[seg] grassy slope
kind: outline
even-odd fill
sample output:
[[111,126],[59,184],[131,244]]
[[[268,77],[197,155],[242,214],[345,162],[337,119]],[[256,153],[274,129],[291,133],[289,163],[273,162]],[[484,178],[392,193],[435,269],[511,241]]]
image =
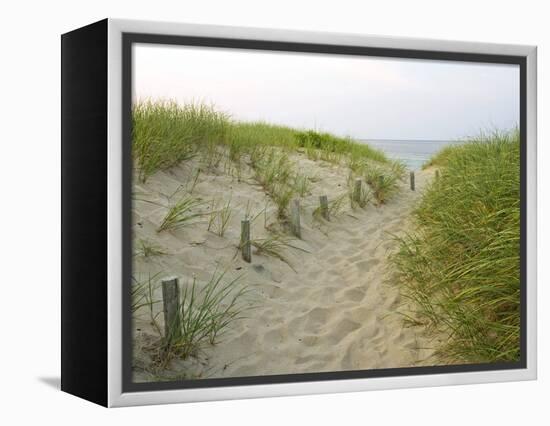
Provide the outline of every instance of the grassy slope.
[[133,110],[133,152],[140,174],[140,178],[144,180],[157,170],[166,169],[200,152],[205,153],[220,145],[228,148],[232,160],[237,160],[243,155],[252,155],[255,150],[267,147],[275,147],[285,150],[303,149],[310,158],[336,162],[344,159],[354,165],[366,160],[371,160],[389,165],[390,161],[382,152],[367,145],[358,143],[348,138],[342,138],[330,134],[311,131],[304,131],[266,123],[247,123],[231,121],[228,115],[217,111],[213,107],[192,104],[181,106],[167,100],[167,102],[143,102],[135,104]]
[[517,132],[477,138],[464,145],[445,148],[427,164],[441,168],[441,176],[425,193],[415,214],[416,231],[401,240],[399,252],[393,258],[406,292],[415,303],[420,319],[451,333],[450,341],[440,352],[451,361],[468,362],[510,361],[519,359],[519,311],[520,307],[519,262],[520,227],[519,137]]

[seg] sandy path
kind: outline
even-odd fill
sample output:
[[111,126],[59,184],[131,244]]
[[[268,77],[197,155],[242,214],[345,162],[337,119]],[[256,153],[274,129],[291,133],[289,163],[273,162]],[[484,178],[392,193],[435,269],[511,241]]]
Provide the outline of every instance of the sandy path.
[[[140,271],[168,271],[184,277],[194,273],[199,277],[215,265],[230,265],[240,273],[244,272],[251,289],[250,298],[255,307],[244,320],[234,323],[217,346],[206,348],[200,358],[173,362],[170,369],[176,376],[185,370],[187,377],[227,377],[369,369],[423,365],[431,354],[421,328],[405,328],[397,310],[402,302],[398,288],[389,281],[387,256],[396,247],[390,236],[407,228],[410,213],[427,182],[432,178],[431,172],[421,171],[416,173],[416,191],[410,191],[408,183],[400,183],[400,191],[386,205],[351,211],[321,225],[313,220],[307,206],[312,205],[320,193],[340,194],[345,180],[341,171],[333,167],[325,167],[315,171],[319,181],[304,201],[302,246],[310,253],[296,252],[290,257],[296,272],[278,260],[254,254],[252,265],[234,257],[235,247],[227,247],[227,240],[238,239],[238,217],[234,217],[235,224],[223,239],[201,230],[185,230],[159,236],[158,240],[175,255],[163,256],[158,260],[137,261],[134,267]],[[216,184],[205,180],[196,189],[206,197],[210,191],[224,192],[224,185],[230,185],[234,200],[255,200],[259,206],[258,195],[248,184],[223,181],[224,177],[212,177]],[[150,207],[143,207],[135,219],[140,225],[137,235],[154,236],[146,222],[158,223],[162,213]],[[151,180],[143,190],[152,191],[171,180],[173,186],[182,179],[178,172]],[[145,322],[137,322],[137,336],[148,331]],[[300,163],[305,171],[317,165],[304,159]],[[147,380],[147,374],[136,370],[135,380]]]

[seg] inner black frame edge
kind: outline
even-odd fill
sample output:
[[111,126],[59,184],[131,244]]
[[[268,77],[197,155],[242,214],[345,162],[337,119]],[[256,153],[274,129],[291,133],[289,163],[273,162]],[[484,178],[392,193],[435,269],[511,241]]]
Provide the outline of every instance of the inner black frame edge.
[[[526,260],[527,250],[526,237],[527,202],[526,198],[527,108],[527,58],[523,56],[485,54],[371,47],[242,39],[184,36],[136,33],[122,33],[122,149],[123,153],[122,178],[123,185],[122,216],[123,277],[122,290],[123,309],[122,328],[123,343],[122,350],[122,392],[129,392],[255,385],[389,377],[523,369],[527,368],[527,304]],[[428,366],[422,367],[388,368],[384,369],[328,372],[185,380],[161,382],[133,383],[132,378],[132,339],[130,299],[132,247],[131,220],[131,196],[132,174],[131,140],[132,128],[131,118],[132,96],[132,47],[133,43],[155,44],[286,52],[327,54],[392,58],[506,64],[514,64],[520,67],[520,274],[520,361],[514,362]]]

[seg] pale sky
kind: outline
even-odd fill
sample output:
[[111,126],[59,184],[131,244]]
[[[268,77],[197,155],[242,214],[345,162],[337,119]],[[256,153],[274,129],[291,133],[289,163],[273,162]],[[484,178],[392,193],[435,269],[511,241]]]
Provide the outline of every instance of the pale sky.
[[227,112],[236,120],[251,121],[263,121],[301,128],[309,128],[362,139],[455,139],[477,134],[480,130],[509,129],[519,124],[519,66],[350,56],[256,51],[250,50],[154,45],[135,45],[133,69],[134,99],[173,99],[180,103],[204,101],[215,105],[217,109]]

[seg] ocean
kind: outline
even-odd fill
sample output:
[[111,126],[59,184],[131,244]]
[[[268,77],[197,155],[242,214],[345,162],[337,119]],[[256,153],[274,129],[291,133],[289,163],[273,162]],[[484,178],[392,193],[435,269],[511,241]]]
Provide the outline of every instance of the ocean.
[[390,158],[400,160],[411,170],[419,170],[425,162],[442,148],[449,145],[459,144],[462,143],[457,141],[437,140],[382,140],[371,139],[367,140],[361,140],[361,142],[367,143],[371,146],[385,152]]

